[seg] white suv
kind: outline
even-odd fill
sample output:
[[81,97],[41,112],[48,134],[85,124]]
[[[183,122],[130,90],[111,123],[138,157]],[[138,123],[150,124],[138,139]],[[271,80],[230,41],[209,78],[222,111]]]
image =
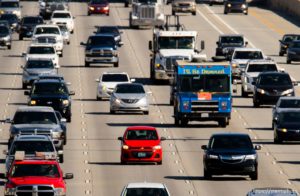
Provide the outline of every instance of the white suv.
[[71,13],[71,12],[66,10],[60,11],[62,10],[57,10],[53,12],[51,18],[51,22],[54,24],[61,25],[65,25],[71,34],[72,33],[74,32],[74,18]]
[[25,61],[28,61],[28,59],[36,59],[47,58],[52,60],[54,65],[59,65],[59,61],[58,60],[59,58],[53,45],[49,44],[40,44],[32,43],[28,48],[27,53],[24,53],[21,55],[25,57]]
[[129,75],[125,72],[104,72],[100,78],[95,80],[98,84],[97,89],[97,97],[96,95],[97,100],[101,100],[104,98],[109,98],[117,84],[126,83],[130,83],[135,81],[134,79],[130,79]]
[[281,68],[279,68],[275,62],[271,60],[249,60],[244,71],[242,71],[241,82],[242,80],[241,91],[242,97],[247,97],[249,93],[253,93],[254,87],[252,83],[255,82],[256,82],[257,76],[262,72],[266,72],[270,71],[274,72],[285,71]]

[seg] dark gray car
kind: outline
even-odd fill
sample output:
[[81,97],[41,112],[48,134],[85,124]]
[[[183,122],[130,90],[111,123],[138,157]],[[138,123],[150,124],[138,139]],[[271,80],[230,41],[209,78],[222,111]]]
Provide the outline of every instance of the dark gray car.
[[287,61],[286,59],[287,64],[291,64],[293,60],[294,61],[295,61],[299,62],[300,60],[300,40],[296,40],[298,41],[293,41],[289,46],[287,52]]

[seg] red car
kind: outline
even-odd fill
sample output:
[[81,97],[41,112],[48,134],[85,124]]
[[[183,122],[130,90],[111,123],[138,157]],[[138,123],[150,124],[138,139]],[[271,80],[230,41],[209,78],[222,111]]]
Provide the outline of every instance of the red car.
[[12,165],[10,170],[7,175],[7,181],[5,185],[4,196],[21,195],[62,195],[66,196],[66,184],[64,179],[72,179],[74,174],[68,173],[63,176],[63,173],[57,161],[55,160],[15,160]]
[[105,15],[109,16],[110,9],[109,8],[109,2],[106,0],[91,0],[88,5],[88,15],[95,14],[107,14]]
[[129,162],[154,162],[160,165],[162,164],[162,151],[161,142],[167,138],[162,137],[160,138],[157,131],[154,127],[146,126],[133,126],[127,128],[123,136],[118,138],[122,143],[121,146],[121,164],[125,164]]

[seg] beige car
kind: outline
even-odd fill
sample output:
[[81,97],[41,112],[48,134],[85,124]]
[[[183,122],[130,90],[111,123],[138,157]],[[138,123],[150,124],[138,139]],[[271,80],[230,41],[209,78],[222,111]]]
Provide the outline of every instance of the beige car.
[[182,12],[186,13],[189,12],[193,14],[191,15],[196,15],[196,4],[195,0],[173,0],[172,3],[172,15],[175,15],[177,11],[178,12]]

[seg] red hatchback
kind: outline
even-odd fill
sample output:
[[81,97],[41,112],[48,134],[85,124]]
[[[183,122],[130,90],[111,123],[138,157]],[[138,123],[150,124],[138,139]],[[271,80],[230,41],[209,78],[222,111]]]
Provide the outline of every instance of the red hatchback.
[[88,5],[88,15],[95,14],[107,14],[105,15],[109,16],[110,9],[109,8],[109,2],[106,0],[91,0]]
[[160,165],[162,164],[162,152],[161,141],[165,140],[166,138],[158,136],[157,130],[153,127],[147,126],[133,126],[127,128],[123,136],[118,138],[122,142],[121,147],[121,164],[125,164],[129,162],[155,162]]

